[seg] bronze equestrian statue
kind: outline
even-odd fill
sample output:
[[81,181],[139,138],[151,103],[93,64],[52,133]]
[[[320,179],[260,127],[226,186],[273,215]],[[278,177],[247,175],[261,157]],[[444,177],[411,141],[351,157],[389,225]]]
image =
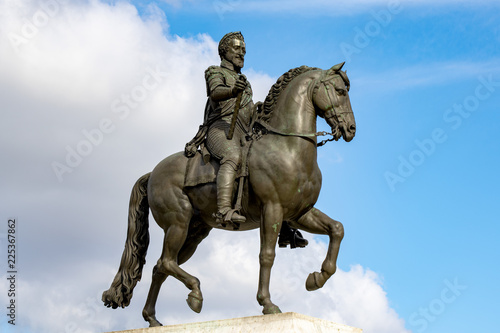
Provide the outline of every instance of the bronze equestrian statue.
[[[312,233],[330,236],[328,250],[320,271],[309,274],[305,284],[307,290],[311,291],[322,287],[335,272],[339,247],[344,234],[343,226],[314,207],[320,192],[322,176],[317,163],[317,146],[316,119],[319,115],[330,125],[334,141],[343,138],[347,143],[354,138],[356,127],[348,94],[350,83],[346,73],[342,69],[343,63],[326,70],[304,66],[293,69],[282,75],[272,87],[264,103],[255,109],[251,100],[251,88],[247,81],[238,75],[244,59],[236,55],[230,65],[223,61],[233,56],[223,52],[221,67],[210,67],[206,73],[209,98],[205,114],[205,121],[197,135],[186,147],[185,151],[174,154],[164,159],[149,173],[139,178],[132,190],[130,201],[127,238],[119,269],[109,290],[105,291],[102,298],[105,305],[113,308],[129,306],[136,283],[140,280],[149,242],[149,209],[165,234],[162,254],[154,268],[151,285],[142,316],[152,326],[162,325],[155,317],[155,306],[161,285],[169,275],[182,282],[191,291],[186,301],[192,310],[199,313],[202,308],[203,299],[199,280],[179,267],[193,255],[197,247],[213,228],[242,231],[260,228],[261,251],[259,257],[260,267],[257,299],[265,314],[280,313],[279,307],[272,303],[269,288],[270,277],[279,233],[284,224]],[[233,53],[241,55],[245,52],[243,39],[231,35],[227,42]],[[245,148],[232,151],[228,136],[232,127],[234,142]],[[206,170],[195,173],[197,182],[189,183],[194,170]],[[229,144],[229,149],[218,147],[218,140]],[[206,158],[208,153],[221,161]],[[238,113],[234,126],[232,115]],[[226,87],[219,83],[225,80]],[[224,134],[226,141],[220,140]]]

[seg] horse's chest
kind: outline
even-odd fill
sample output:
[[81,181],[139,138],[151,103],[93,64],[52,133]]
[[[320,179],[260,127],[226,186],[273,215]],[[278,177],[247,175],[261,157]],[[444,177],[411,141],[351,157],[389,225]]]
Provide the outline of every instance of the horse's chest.
[[277,190],[281,193],[281,202],[285,215],[287,215],[291,218],[300,213],[311,208],[316,202],[318,198],[321,186],[321,174],[318,172],[311,172],[302,174],[296,173],[294,177],[291,177],[281,184],[280,189]]
[[283,208],[286,219],[293,219],[312,207],[318,198],[321,186],[321,173],[317,164],[315,147],[311,147],[311,143],[303,138],[270,136],[255,144],[250,159],[250,182],[254,192],[261,203],[279,203]]

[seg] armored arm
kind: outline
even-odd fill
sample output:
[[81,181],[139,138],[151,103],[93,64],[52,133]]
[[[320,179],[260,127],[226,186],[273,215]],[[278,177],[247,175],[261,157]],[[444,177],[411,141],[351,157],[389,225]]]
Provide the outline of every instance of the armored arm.
[[233,86],[228,86],[221,72],[214,67],[210,67],[206,72],[205,75],[207,86],[207,94],[211,100],[216,102],[225,100],[237,97],[238,93],[245,89],[247,84],[246,79],[244,75],[240,75],[240,77]]

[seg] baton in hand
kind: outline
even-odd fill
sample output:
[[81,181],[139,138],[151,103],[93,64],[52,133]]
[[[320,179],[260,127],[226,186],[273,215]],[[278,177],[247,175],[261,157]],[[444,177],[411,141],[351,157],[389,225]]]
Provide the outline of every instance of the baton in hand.
[[[233,138],[236,123],[241,103],[242,95],[243,91],[241,91],[237,94],[235,106],[231,123],[229,131],[227,135],[227,139],[230,140]],[[243,79],[244,81],[245,77],[244,76],[240,76],[239,79]]]

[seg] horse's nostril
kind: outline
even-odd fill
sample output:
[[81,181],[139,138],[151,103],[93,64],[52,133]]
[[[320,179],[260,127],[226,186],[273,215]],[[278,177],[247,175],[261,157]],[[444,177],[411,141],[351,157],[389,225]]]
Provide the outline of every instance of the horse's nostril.
[[355,132],[356,130],[356,125],[355,124],[351,124],[349,128],[350,132]]

